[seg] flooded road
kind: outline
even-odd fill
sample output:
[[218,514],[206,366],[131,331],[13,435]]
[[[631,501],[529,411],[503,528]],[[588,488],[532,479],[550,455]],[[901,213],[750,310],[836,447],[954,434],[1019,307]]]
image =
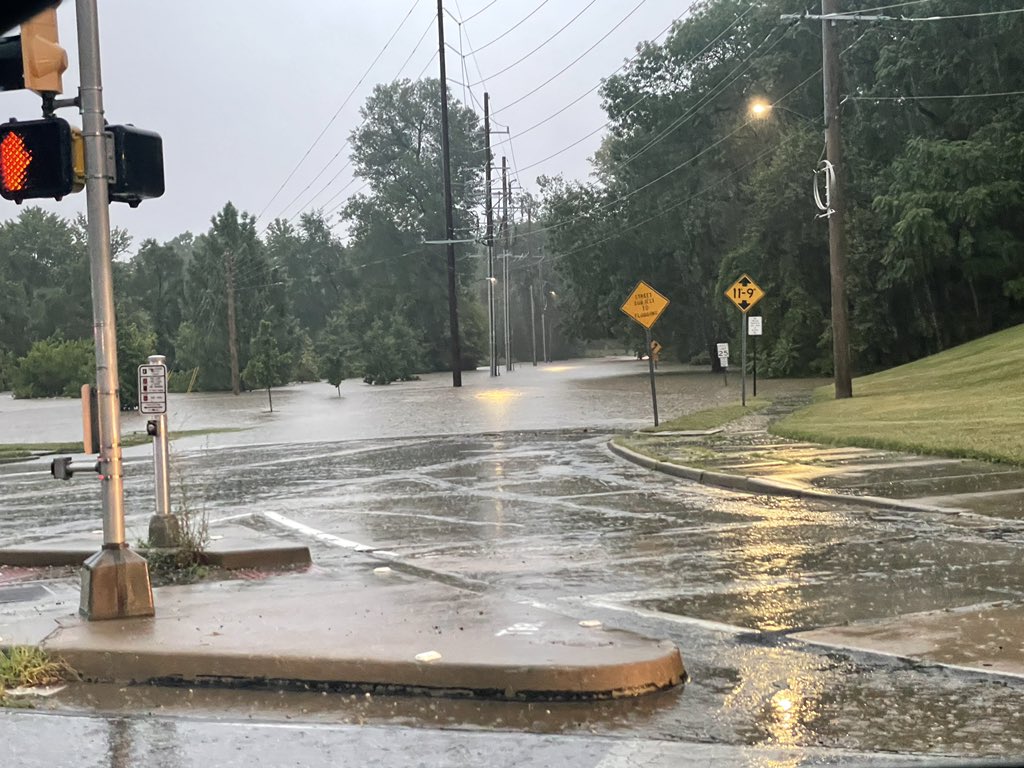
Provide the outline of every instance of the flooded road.
[[[553,432],[526,428],[537,413],[554,413],[561,397],[507,420],[516,430],[447,436],[446,410],[408,414],[404,424],[383,419],[381,429],[412,436],[319,442],[324,423],[304,442],[294,439],[299,426],[280,416],[293,440],[268,445],[276,427],[175,443],[174,473],[196,506],[211,519],[256,514],[248,523],[309,544],[324,573],[363,566],[373,557],[500,598],[530,602],[562,613],[673,640],[680,648],[692,679],[684,688],[635,700],[542,704],[287,692],[78,687],[59,696],[55,713],[0,713],[0,740],[40,739],[48,727],[83,730],[99,765],[241,764],[237,754],[295,745],[277,764],[311,764],[303,755],[353,756],[372,749],[382,765],[456,765],[487,764],[676,765],[689,758],[706,765],[817,765],[854,754],[856,764],[887,764],[893,754],[1024,756],[1024,681],[809,646],[789,637],[796,630],[981,603],[1024,601],[1024,553],[999,538],[997,530],[964,527],[943,514],[901,513],[743,494],[693,485],[622,462],[606,449],[614,401],[631,396],[614,381],[595,379],[594,388],[609,393],[586,431],[573,424],[577,413],[567,409]],[[87,480],[56,484],[37,462],[0,466],[0,542],[23,541],[98,527],[98,503]],[[130,538],[142,539],[151,509],[151,468],[144,451],[135,450],[126,464]],[[372,555],[329,543],[334,538],[385,552]],[[476,426],[494,404],[486,396],[470,421]],[[358,416],[344,430],[365,438]],[[468,387],[454,397],[478,399]]]
[[[392,553],[427,577],[462,580],[497,597],[529,601],[578,617],[674,640],[681,648],[692,680],[683,690],[633,701],[549,705],[541,712],[526,705],[380,697],[352,702],[318,695],[133,690],[131,700],[81,689],[66,704],[129,712],[155,707],[168,714],[456,727],[709,743],[749,747],[808,747],[875,752],[1012,755],[1024,754],[1023,682],[912,664],[882,657],[822,651],[787,638],[789,631],[908,612],[1022,598],[1022,557],[1019,549],[951,525],[942,516],[906,515],[742,495],[679,482],[620,461],[606,451],[607,434],[514,434],[178,451],[178,470],[211,519],[264,511],[259,523],[312,544],[318,569],[345,569],[368,556],[288,532],[299,525]],[[0,535],[9,542],[87,526],[94,517],[78,486],[30,475],[23,466],[0,471],[3,498]],[[129,464],[130,527],[140,539],[148,514],[147,464]]]

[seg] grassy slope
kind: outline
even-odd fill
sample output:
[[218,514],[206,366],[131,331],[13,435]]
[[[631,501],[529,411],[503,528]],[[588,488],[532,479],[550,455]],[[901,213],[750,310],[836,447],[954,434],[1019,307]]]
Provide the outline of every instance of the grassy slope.
[[654,433],[669,431],[706,430],[718,427],[749,414],[757,411],[771,404],[770,400],[759,398],[748,398],[746,407],[739,404],[733,404],[705,410],[689,414],[661,423],[659,427],[647,427],[641,431]]
[[820,391],[821,400],[775,424],[772,431],[783,436],[828,443],[897,449],[926,453],[979,458],[1024,464],[1024,324],[974,341],[915,362],[855,380],[853,400],[835,401],[830,387]]

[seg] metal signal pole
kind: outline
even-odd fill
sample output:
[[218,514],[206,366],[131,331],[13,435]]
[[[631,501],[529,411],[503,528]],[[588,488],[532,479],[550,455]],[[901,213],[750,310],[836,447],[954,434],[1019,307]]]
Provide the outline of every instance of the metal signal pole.
[[146,560],[128,549],[125,534],[122,450],[120,435],[120,408],[110,232],[107,145],[103,112],[97,0],[77,0],[77,17],[80,69],[80,98],[86,166],[87,230],[92,292],[100,442],[99,468],[103,511],[103,547],[83,563],[80,612],[91,620],[154,615],[153,597]]
[[456,272],[454,242],[453,205],[451,184],[448,109],[448,98],[446,74],[446,54],[444,38],[444,17],[443,0],[438,0],[437,5],[438,38],[439,44],[442,150],[442,170],[444,186],[444,194],[447,260],[447,274],[451,344],[451,360],[453,387],[462,387],[461,364],[461,351],[456,286]]
[[[849,338],[845,284],[846,264],[845,207],[843,183],[845,171],[842,161],[839,91],[840,86],[839,53],[835,20],[822,18],[824,120],[825,124],[826,155],[834,170],[835,179],[830,198],[832,213],[828,217],[830,264],[831,298],[835,394],[836,399],[849,398],[853,396],[850,363]],[[822,0],[822,16],[838,13],[837,0]]]

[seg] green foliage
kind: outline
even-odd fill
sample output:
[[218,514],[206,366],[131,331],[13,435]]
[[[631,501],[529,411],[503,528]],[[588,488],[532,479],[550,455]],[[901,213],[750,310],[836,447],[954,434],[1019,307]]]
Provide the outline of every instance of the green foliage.
[[117,335],[120,402],[122,410],[138,408],[138,366],[144,364],[150,355],[157,354],[157,335],[152,331],[140,327],[136,321],[118,321],[116,328]]
[[287,376],[290,366],[288,357],[280,352],[271,323],[266,320],[262,320],[256,335],[251,341],[249,361],[242,375],[247,384],[255,387],[267,389],[270,411],[273,411],[271,388],[287,383]]
[[82,385],[95,380],[95,354],[91,341],[82,340],[70,341],[54,338],[34,343],[26,356],[19,360],[13,379],[13,393],[15,397],[24,398],[66,396],[78,396]]
[[411,326],[400,317],[396,317],[374,319],[360,341],[359,352],[364,383],[373,384],[388,384],[394,381],[407,381],[415,378],[415,371],[420,370],[421,362],[420,353],[422,342],[416,335]]
[[[647,280],[674,301],[658,324],[657,335],[684,359],[703,354],[716,341],[737,341],[737,314],[720,294],[741,272],[749,272],[769,293],[759,307],[765,318],[765,357],[770,375],[818,374],[831,372],[830,285],[827,224],[816,216],[810,194],[811,174],[821,156],[820,40],[814,24],[778,25],[779,14],[805,10],[796,0],[705,0],[660,43],[641,44],[637,57],[601,85],[610,128],[594,160],[598,183],[582,184],[542,178],[549,253],[558,271],[561,323],[570,333],[588,339],[637,335],[617,308],[639,278]],[[1024,17],[1003,15],[944,23],[839,27],[844,92],[866,98],[845,103],[843,117],[849,257],[847,288],[855,365],[863,371],[902,362],[1024,320],[1024,281],[1020,278],[1024,240],[1024,98],[894,100],[889,97],[1024,91]],[[754,95],[778,104],[765,121],[749,119],[746,106]],[[953,0],[931,0],[928,13],[940,15],[962,11]],[[992,0],[981,0],[977,10],[996,9]]]

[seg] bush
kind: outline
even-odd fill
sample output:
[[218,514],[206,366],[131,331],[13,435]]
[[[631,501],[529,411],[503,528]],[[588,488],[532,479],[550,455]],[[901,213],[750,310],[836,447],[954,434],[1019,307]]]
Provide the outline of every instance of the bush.
[[95,361],[93,344],[87,340],[66,341],[53,338],[35,342],[25,356],[18,361],[13,378],[13,393],[16,398],[29,398],[67,396],[78,396],[82,385],[93,381],[95,377]]

